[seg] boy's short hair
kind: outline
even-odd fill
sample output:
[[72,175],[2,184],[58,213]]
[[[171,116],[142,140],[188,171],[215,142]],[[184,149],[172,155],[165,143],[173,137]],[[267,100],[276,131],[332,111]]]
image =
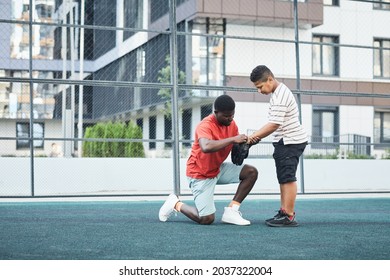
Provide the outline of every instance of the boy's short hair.
[[259,81],[263,82],[267,80],[269,76],[274,77],[273,73],[272,72],[267,66],[263,65],[257,65],[252,71],[250,75],[250,80],[254,83],[258,82]]
[[235,110],[235,102],[232,97],[231,97],[228,95],[222,95],[218,97],[217,97],[214,102],[214,110],[220,112],[231,111]]

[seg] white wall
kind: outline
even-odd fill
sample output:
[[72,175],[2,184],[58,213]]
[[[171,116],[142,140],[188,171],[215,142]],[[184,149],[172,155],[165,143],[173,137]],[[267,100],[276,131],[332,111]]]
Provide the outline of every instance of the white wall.
[[367,136],[371,137],[372,142],[373,141],[374,121],[374,111],[373,107],[369,106],[340,106],[339,110],[341,122],[340,123],[340,135],[347,134],[355,134]]
[[[96,194],[100,195],[123,194],[167,194],[173,191],[173,166],[172,159],[108,158],[35,158],[35,196],[54,195],[87,195]],[[390,191],[390,183],[384,178],[386,170],[390,170],[390,160],[304,160],[305,192],[354,191]],[[1,171],[0,182],[0,196],[31,196],[30,173],[30,158],[0,158]],[[244,162],[255,166],[259,171],[259,176],[252,193],[279,193],[279,187],[276,179],[274,163],[272,159],[249,159]],[[180,176],[182,193],[189,194],[185,172],[186,159],[180,159]],[[232,193],[236,190],[237,184],[217,186],[216,193]],[[297,174],[300,183],[300,173],[299,168]]]
[[269,107],[268,103],[243,102],[237,102],[235,112],[235,121],[239,128],[240,133],[248,134],[247,129],[258,129],[268,122],[268,111]]
[[[294,76],[296,72],[295,55],[295,51],[294,44],[290,43],[281,43],[249,40],[245,41],[241,40],[228,39],[226,43],[226,75],[248,76],[248,80],[252,69],[259,64],[264,64],[269,66],[275,74],[286,76]],[[288,28],[276,28],[259,26],[237,25],[227,24],[226,34],[232,36],[238,36],[256,38],[279,39],[281,38],[289,40],[294,40],[294,29]]]

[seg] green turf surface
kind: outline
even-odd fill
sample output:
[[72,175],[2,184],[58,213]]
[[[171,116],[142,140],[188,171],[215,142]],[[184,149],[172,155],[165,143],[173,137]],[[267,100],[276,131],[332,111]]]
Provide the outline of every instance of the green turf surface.
[[252,225],[244,227],[220,223],[223,208],[229,201],[217,201],[217,221],[211,226],[202,226],[194,223],[180,214],[163,223],[158,221],[158,211],[163,201],[137,202],[52,202],[0,203],[0,259],[27,260],[92,260],[96,259],[111,260],[131,259],[136,260],[148,260],[152,259],[169,260],[180,259],[209,260],[347,260],[390,260],[390,198],[310,199],[298,199],[296,205],[297,219],[301,226],[294,228],[271,228],[264,225],[264,220],[274,215],[279,205],[278,200],[262,199],[245,201],[241,208],[244,217],[252,221]]

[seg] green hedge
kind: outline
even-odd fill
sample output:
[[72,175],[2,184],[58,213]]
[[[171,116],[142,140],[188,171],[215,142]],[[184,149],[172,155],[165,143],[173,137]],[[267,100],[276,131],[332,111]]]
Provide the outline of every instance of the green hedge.
[[[83,156],[86,157],[145,157],[145,154],[142,142],[107,141],[85,141],[83,144]],[[103,123],[99,123],[86,129],[84,138],[89,139],[142,139],[142,129],[132,122],[127,124],[120,122],[105,122]]]

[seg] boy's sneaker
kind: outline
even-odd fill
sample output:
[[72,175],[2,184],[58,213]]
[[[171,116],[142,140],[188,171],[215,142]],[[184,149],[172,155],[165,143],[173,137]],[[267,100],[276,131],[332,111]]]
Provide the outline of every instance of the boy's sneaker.
[[295,212],[293,216],[289,216],[287,213],[282,210],[279,210],[278,214],[272,219],[270,219],[266,220],[266,224],[271,227],[294,227],[298,226],[298,224],[295,219]]
[[162,222],[164,222],[168,220],[168,218],[173,214],[171,213],[177,212],[174,208],[176,204],[179,200],[177,196],[174,194],[170,194],[165,202],[162,206],[159,211],[159,220]]
[[250,221],[247,220],[243,218],[241,212],[236,210],[231,207],[225,207],[224,209],[224,213],[221,220],[224,223],[226,223],[238,225],[250,225]]
[[280,210],[277,210],[277,214],[273,217],[269,219],[266,220],[266,222],[270,222],[272,220],[277,219],[284,215],[284,211],[282,209],[278,209]]

